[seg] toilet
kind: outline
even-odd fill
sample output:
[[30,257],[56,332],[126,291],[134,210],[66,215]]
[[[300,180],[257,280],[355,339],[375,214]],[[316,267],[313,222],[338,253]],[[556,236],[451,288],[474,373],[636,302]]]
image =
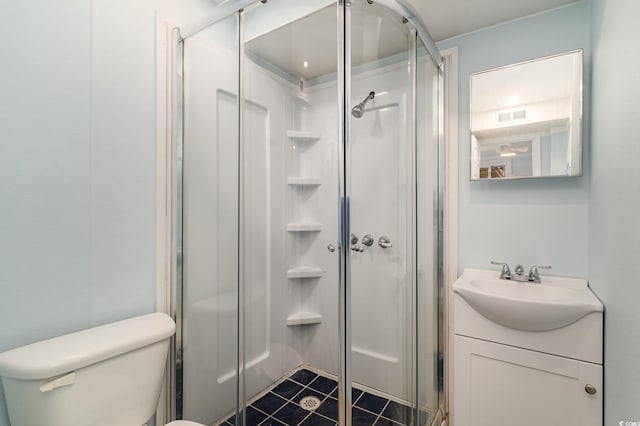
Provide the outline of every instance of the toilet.
[[[11,426],[47,425],[52,426],[142,426],[154,415],[158,402],[171,337],[175,331],[175,323],[170,317],[162,313],[153,313],[58,337],[11,350],[0,354],[0,370]],[[204,426],[199,423],[181,420],[172,422],[166,426]]]

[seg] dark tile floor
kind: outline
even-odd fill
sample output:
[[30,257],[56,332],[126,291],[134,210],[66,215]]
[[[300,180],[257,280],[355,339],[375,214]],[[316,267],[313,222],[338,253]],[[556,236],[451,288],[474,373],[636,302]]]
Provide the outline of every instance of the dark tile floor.
[[[302,369],[297,371],[273,388],[266,394],[249,405],[246,412],[248,426],[263,426],[301,425],[334,426],[338,424],[338,418],[337,381],[318,374],[310,370]],[[382,397],[368,393],[354,387],[352,391],[352,426],[359,426],[383,425],[388,426],[408,425],[412,423],[412,411],[409,407]],[[308,396],[316,396],[322,403],[312,411],[301,408],[299,404],[302,399]],[[223,421],[222,425],[235,425],[235,415]],[[426,423],[426,416],[421,416],[421,425]]]

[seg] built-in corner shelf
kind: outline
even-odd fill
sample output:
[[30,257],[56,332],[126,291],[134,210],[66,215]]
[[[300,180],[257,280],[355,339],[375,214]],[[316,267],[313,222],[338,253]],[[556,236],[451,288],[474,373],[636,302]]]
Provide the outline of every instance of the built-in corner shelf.
[[299,267],[287,270],[287,278],[291,279],[306,278],[317,278],[322,276],[324,272],[323,270],[317,267],[310,267],[302,266],[304,267]]
[[286,322],[287,326],[293,326],[304,325],[317,324],[322,322],[322,315],[315,313],[303,312],[299,312],[287,317]]
[[319,133],[306,131],[300,131],[290,130],[285,133],[289,139],[301,142],[313,142],[318,140],[322,137]]
[[321,177],[297,177],[291,176],[287,178],[287,184],[291,186],[317,186],[321,185]]
[[303,222],[305,223],[287,223],[287,232],[318,232],[322,230],[322,225],[319,223]]

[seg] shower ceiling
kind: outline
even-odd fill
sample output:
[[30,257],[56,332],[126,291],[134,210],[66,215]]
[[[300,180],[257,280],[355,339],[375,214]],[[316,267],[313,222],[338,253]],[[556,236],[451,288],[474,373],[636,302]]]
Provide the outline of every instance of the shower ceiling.
[[[336,43],[337,31],[336,12],[335,7],[331,6],[311,15],[304,17],[250,41],[247,47],[251,54],[298,79],[308,80],[335,72],[337,68],[337,48]],[[356,66],[400,53],[408,51],[408,38],[409,28],[395,15],[385,8],[375,5],[361,9],[352,15],[352,51],[352,66]]]

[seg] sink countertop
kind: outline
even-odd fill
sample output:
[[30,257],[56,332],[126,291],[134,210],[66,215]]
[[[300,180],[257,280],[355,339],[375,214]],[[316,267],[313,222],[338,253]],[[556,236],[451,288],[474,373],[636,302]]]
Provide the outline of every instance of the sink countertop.
[[465,269],[463,274],[453,286],[453,291],[461,296],[469,305],[486,318],[506,327],[528,331],[545,331],[565,327],[592,312],[603,312],[603,305],[591,291],[586,281],[582,279],[559,277],[543,275],[540,283],[523,282],[499,279],[499,272],[473,269]]

